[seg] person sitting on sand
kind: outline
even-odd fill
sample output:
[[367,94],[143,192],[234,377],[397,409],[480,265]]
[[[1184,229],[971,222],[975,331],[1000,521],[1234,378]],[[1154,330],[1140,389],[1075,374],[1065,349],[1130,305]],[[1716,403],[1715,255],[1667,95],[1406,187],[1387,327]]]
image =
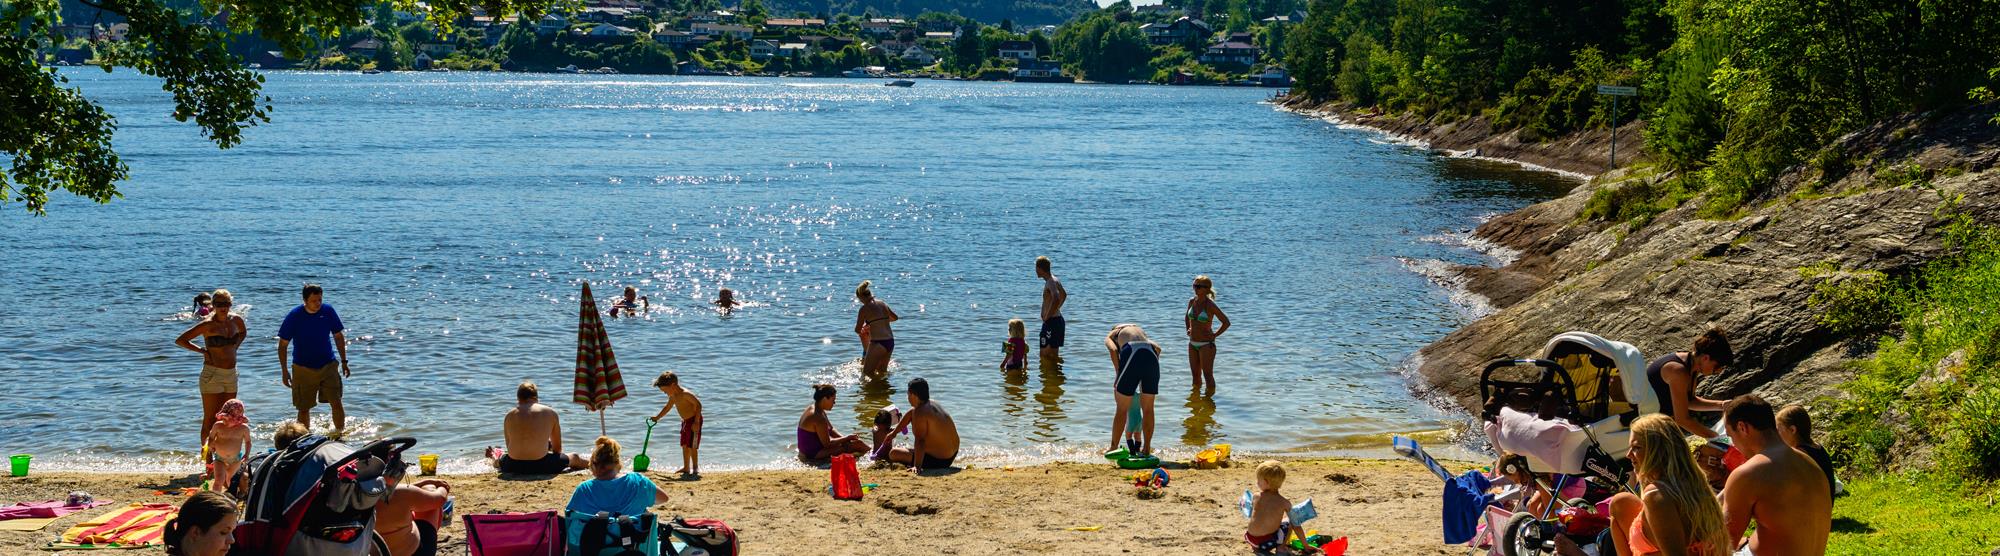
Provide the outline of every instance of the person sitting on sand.
[[1617,556],[1648,556],[1662,554],[1701,556],[1718,556],[1729,552],[1728,539],[1720,508],[1700,472],[1684,439],[1686,435],[1671,417],[1654,413],[1638,419],[1631,428],[1629,457],[1634,465],[1634,481],[1642,487],[1642,494],[1619,492],[1611,498],[1612,536]]
[[1786,444],[1810,457],[1821,469],[1827,479],[1830,497],[1838,494],[1837,482],[1829,453],[1813,440],[1811,419],[1807,409],[1798,405],[1788,405],[1777,412],[1778,431]]
[[1753,556],[1816,555],[1825,553],[1830,532],[1832,502],[1831,493],[1824,483],[1823,472],[1811,458],[1787,445],[1777,430],[1776,419],[1770,404],[1759,395],[1749,394],[1732,399],[1724,408],[1726,428],[1736,447],[1749,458],[1732,471],[1721,494],[1721,502],[1730,540],[1740,539],[1753,521],[1758,525],[1746,544]]
[[1671,417],[1688,433],[1711,439],[1719,434],[1693,417],[1693,411],[1721,411],[1723,401],[1701,398],[1694,393],[1697,377],[1717,375],[1733,362],[1734,356],[1726,336],[1720,329],[1712,328],[1696,338],[1691,350],[1673,353],[1653,360],[1646,368],[1646,378],[1660,403],[1661,413]]
[[726,312],[735,308],[742,304],[735,299],[734,292],[729,288],[721,288],[718,292],[718,297],[713,303],[721,309]]
[[899,432],[895,427],[902,419],[903,413],[895,405],[890,405],[877,410],[873,420],[871,459],[876,460],[886,460],[892,447],[892,437]]
[[931,400],[927,381],[921,377],[909,381],[907,396],[912,407],[891,430],[900,430],[909,425],[913,439],[911,448],[893,448],[887,457],[890,461],[907,465],[919,470],[950,468],[959,452],[960,439],[951,416],[938,404]]
[[382,474],[390,494],[377,504],[375,530],[390,550],[390,556],[436,556],[439,540],[438,531],[445,525],[446,513],[451,501],[449,484],[441,480],[431,479],[419,481],[412,485],[401,484],[407,474],[408,465],[398,458],[389,462]]
[[542,475],[561,473],[586,466],[588,462],[579,454],[563,454],[562,449],[562,434],[558,416],[554,409],[539,403],[538,386],[532,381],[523,381],[517,388],[517,407],[509,411],[503,419],[503,428],[506,444],[504,453],[496,454],[494,449],[489,447],[486,453],[501,473]]
[[679,430],[679,443],[683,451],[683,466],[673,473],[686,476],[699,477],[699,465],[698,452],[703,424],[702,405],[696,394],[681,387],[677,375],[669,370],[655,379],[653,385],[669,397],[668,401],[650,421],[656,423],[671,410],[678,411],[681,418]]
[[222,410],[215,415],[216,423],[210,428],[210,435],[205,445],[208,449],[213,472],[211,491],[228,492],[232,480],[246,457],[251,453],[252,442],[244,405],[241,400],[232,399],[223,403]]
[[835,406],[837,391],[831,384],[818,384],[813,387],[813,403],[802,414],[797,425],[797,447],[802,458],[809,461],[825,461],[838,454],[861,454],[868,452],[868,446],[856,435],[841,436],[833,426],[826,412]]
[[[618,516],[638,516],[646,513],[649,507],[668,502],[669,495],[643,474],[623,472],[619,443],[607,437],[598,437],[589,462],[592,479],[584,481],[576,487],[566,507],[566,511],[590,516],[602,512]],[[580,527],[569,533],[569,542],[575,547],[580,536]]]
[[235,502],[221,493],[205,491],[197,493],[181,504],[175,517],[169,519],[160,534],[167,556],[226,556],[234,540],[233,532],[238,522],[238,511]]
[[620,316],[634,316],[639,312],[650,308],[650,303],[647,297],[639,296],[635,287],[631,286],[626,286],[623,291],[623,297],[614,301],[611,307],[610,316],[616,318]]
[[1140,450],[1134,455],[1143,456],[1151,454],[1150,442],[1155,424],[1154,400],[1158,392],[1160,347],[1149,339],[1139,325],[1127,323],[1114,326],[1104,341],[1116,369],[1115,388],[1116,409],[1113,420],[1112,446],[1107,452],[1117,451],[1127,428],[1128,413],[1134,402],[1140,407],[1143,419]]
[[1255,468],[1255,483],[1258,493],[1252,503],[1251,517],[1244,538],[1258,554],[1314,554],[1320,552],[1315,548],[1308,547],[1303,551],[1296,551],[1286,544],[1287,536],[1306,537],[1306,532],[1299,526],[1288,521],[1292,503],[1279,493],[1287,474],[1281,463],[1274,460],[1266,460]]
[[281,450],[289,448],[298,440],[310,434],[310,431],[306,425],[293,421],[285,421],[278,426],[273,436],[273,450]]

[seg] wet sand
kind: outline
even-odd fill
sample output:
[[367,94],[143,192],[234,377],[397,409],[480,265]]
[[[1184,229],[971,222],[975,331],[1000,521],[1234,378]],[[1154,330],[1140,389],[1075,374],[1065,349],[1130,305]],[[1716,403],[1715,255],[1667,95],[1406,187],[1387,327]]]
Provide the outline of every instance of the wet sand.
[[[673,496],[669,503],[652,508],[663,517],[722,518],[736,528],[748,554],[1249,554],[1236,500],[1253,485],[1252,462],[1238,459],[1232,467],[1215,470],[1169,470],[1173,482],[1158,496],[1142,496],[1126,477],[1135,473],[1101,464],[1056,463],[1024,468],[984,468],[918,475],[902,469],[862,469],[862,482],[881,485],[860,501],[838,501],[826,494],[826,470],[715,472],[693,481],[679,481],[663,473],[648,474]],[[1311,496],[1320,515],[1306,527],[1351,541],[1350,555],[1467,554],[1468,549],[1441,544],[1439,481],[1413,462],[1386,460],[1316,459],[1287,461],[1288,478],[1282,492],[1295,501]],[[179,497],[154,495],[157,489],[193,485],[191,477],[150,474],[39,473],[23,478],[0,477],[0,502],[50,500],[80,489],[122,505],[133,500],[179,502]],[[585,474],[525,479],[450,475],[459,514],[558,509]],[[37,549],[70,526],[106,511],[103,507],[67,516],[39,532],[0,532],[0,555],[63,554]],[[446,527],[440,554],[465,554],[462,522]]]

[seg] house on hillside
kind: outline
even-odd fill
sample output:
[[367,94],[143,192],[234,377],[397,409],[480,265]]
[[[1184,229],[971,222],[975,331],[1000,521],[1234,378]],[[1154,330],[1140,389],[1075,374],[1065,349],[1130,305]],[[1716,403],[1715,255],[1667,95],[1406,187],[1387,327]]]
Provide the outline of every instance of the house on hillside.
[[1290,87],[1292,82],[1285,68],[1280,65],[1273,65],[1264,69],[1264,71],[1251,77],[1258,82],[1260,86],[1269,87]]
[[577,21],[581,22],[618,24],[624,22],[628,15],[644,15],[643,10],[632,10],[624,8],[592,7],[583,9],[577,16]]
[[689,15],[686,19],[691,23],[732,23],[736,21],[737,17],[735,13],[727,10],[714,10],[710,11],[697,12]]
[[921,40],[934,43],[949,43],[957,38],[957,32],[931,31],[933,32],[925,32]]
[[536,34],[546,36],[553,35],[562,31],[568,27],[569,21],[562,16],[553,14],[545,14],[536,22]]
[[673,29],[666,23],[660,23],[656,25],[652,35],[653,42],[672,47],[680,47],[688,44],[694,35],[690,33]]
[[775,18],[765,20],[764,26],[768,29],[781,30],[798,30],[824,28],[826,21],[822,19],[812,18],[799,19],[793,18]]
[[1203,21],[1186,17],[1181,17],[1170,23],[1165,24],[1153,23],[1146,24],[1141,26],[1141,31],[1145,33],[1152,44],[1161,45],[1182,43],[1192,38],[1200,38],[1205,39],[1213,33],[1212,28]]
[[598,40],[611,40],[623,38],[628,39],[638,34],[637,30],[616,25],[608,24],[598,24],[581,33],[585,37]]
[[879,36],[885,36],[892,35],[902,28],[907,26],[905,20],[899,19],[872,18],[861,23],[860,28],[863,33]]
[[691,34],[708,36],[713,38],[732,37],[745,41],[751,40],[754,35],[754,30],[748,26],[728,24],[706,23],[695,23],[690,26]]
[[920,45],[913,45],[903,50],[901,57],[902,59],[922,66],[928,66],[936,62],[936,56]]
[[353,57],[368,58],[372,58],[382,46],[381,42],[372,38],[368,38],[350,44],[343,50],[346,54]]
[[749,51],[750,57],[754,60],[760,61],[767,60],[776,55],[779,45],[773,41],[767,40],[755,40],[749,46]]
[[1210,45],[1198,58],[1201,63],[1208,64],[1235,64],[1250,65],[1256,63],[1262,49],[1250,43],[1231,41],[1226,41]]
[[796,42],[780,43],[776,55],[786,57],[792,57],[813,54],[814,48],[810,43]]
[[1020,60],[1034,60],[1038,58],[1037,48],[1031,41],[1010,41],[1000,42],[996,47],[996,57]]

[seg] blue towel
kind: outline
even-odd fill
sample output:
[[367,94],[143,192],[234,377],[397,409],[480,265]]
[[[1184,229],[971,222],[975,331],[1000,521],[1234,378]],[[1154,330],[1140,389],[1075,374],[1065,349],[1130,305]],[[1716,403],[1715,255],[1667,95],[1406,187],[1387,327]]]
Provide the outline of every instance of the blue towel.
[[1448,544],[1462,544],[1471,540],[1475,535],[1478,525],[1486,507],[1491,504],[1494,496],[1486,492],[1491,486],[1490,480],[1478,470],[1470,470],[1464,474],[1444,482],[1442,497],[1442,522],[1444,542]]

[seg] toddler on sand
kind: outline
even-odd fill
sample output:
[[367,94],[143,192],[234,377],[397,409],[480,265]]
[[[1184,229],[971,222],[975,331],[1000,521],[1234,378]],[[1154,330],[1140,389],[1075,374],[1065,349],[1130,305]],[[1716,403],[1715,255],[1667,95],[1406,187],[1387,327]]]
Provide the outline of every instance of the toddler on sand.
[[1288,517],[1293,505],[1278,492],[1285,479],[1285,471],[1281,464],[1274,460],[1267,460],[1258,465],[1255,471],[1257,493],[1252,504],[1251,516],[1245,538],[1259,554],[1317,554],[1318,550],[1310,547],[1302,551],[1294,550],[1286,544],[1288,534],[1304,538],[1306,533],[1298,526],[1289,522]]
[[213,477],[210,489],[220,492],[228,492],[231,482],[251,448],[251,437],[244,405],[239,399],[230,399],[224,403],[219,413],[215,415],[216,422],[211,428],[206,446],[209,450],[209,463]]

